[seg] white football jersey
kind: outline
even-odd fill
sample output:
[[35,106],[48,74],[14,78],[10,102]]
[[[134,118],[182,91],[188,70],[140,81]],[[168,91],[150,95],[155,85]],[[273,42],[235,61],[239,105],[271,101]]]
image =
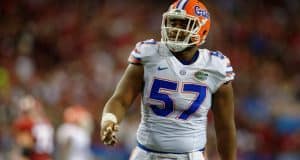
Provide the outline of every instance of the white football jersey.
[[135,49],[131,53],[129,59],[129,63],[139,64],[144,66],[144,87],[142,93],[142,117],[137,134],[137,139],[139,146],[147,150],[154,151],[172,153],[183,153],[201,150],[205,147],[206,141],[206,136],[207,114],[211,106],[212,94],[223,84],[234,79],[234,73],[230,63],[229,59],[220,52],[212,51],[205,49],[199,49],[192,64],[185,65],[176,58],[163,43],[157,42],[153,40],[148,40],[137,44]]
[[35,150],[37,153],[41,153],[52,154],[54,150],[54,129],[49,123],[41,121],[42,122],[38,122],[35,124],[34,125],[32,129],[32,134],[35,139]]
[[[57,133],[57,140],[59,147],[63,147],[66,144],[70,143],[70,144],[66,160],[92,160],[92,154],[90,150],[90,146],[91,142],[90,134],[83,128],[74,124],[64,123],[58,128]],[[60,153],[61,151],[62,150],[58,150],[59,154],[60,154],[62,155],[66,153]]]

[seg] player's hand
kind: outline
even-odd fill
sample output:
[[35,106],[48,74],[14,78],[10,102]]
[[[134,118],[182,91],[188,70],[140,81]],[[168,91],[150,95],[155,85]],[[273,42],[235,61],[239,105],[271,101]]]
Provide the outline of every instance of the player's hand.
[[119,130],[119,125],[111,121],[108,121],[104,122],[101,126],[101,130],[100,137],[101,135],[101,140],[105,145],[114,146],[119,141],[116,135],[116,134]]

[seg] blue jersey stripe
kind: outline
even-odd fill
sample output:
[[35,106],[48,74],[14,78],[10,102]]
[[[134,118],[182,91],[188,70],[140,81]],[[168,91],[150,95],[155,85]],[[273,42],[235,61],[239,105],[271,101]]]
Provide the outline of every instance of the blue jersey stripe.
[[[153,150],[146,147],[138,142],[137,143],[139,148],[140,148],[146,151],[155,153],[170,154],[188,154],[188,152],[184,153],[179,153],[169,152],[165,152]],[[201,149],[197,151],[203,151],[206,149],[204,148]]]

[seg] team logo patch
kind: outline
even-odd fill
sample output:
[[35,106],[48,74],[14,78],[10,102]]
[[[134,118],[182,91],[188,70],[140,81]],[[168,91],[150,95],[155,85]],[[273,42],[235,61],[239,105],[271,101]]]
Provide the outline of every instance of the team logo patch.
[[208,74],[202,71],[198,71],[194,73],[194,76],[196,80],[198,80],[203,81],[207,79],[208,75]]
[[195,12],[196,15],[201,16],[202,16],[208,19],[209,17],[209,13],[205,10],[201,9],[199,6],[195,6],[194,8]]

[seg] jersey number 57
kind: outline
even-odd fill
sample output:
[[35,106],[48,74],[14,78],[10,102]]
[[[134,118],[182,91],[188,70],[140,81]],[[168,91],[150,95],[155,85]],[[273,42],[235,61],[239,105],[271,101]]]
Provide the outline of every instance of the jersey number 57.
[[[174,92],[179,92],[177,88],[178,88],[178,84],[179,83],[170,81],[159,79],[154,79],[154,80],[150,94],[150,99],[158,102],[163,104],[164,107],[159,107],[156,105],[150,105],[150,106],[152,110],[156,115],[165,117],[174,111],[174,103],[167,92],[161,93],[162,90]],[[178,116],[178,118],[184,120],[188,119],[189,116],[196,112],[203,102],[206,96],[206,91],[207,87],[202,85],[196,84],[186,83],[182,83],[183,88],[181,92],[194,93],[198,96],[192,101],[191,105]]]

